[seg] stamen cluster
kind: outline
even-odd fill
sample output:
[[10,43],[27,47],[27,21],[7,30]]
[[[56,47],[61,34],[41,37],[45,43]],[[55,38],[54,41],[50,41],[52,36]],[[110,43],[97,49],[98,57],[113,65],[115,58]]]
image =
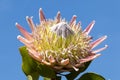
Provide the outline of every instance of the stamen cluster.
[[23,37],[19,35],[17,38],[23,43],[24,43],[27,48],[28,51],[30,56],[37,61],[42,64],[48,65],[49,66],[55,70],[57,72],[61,72],[74,70],[78,71],[80,67],[84,66],[84,63],[92,60],[99,56],[101,55],[99,54],[95,54],[107,48],[107,45],[104,47],[97,50],[93,50],[97,45],[104,41],[107,37],[108,36],[104,36],[100,38],[93,42],[92,43],[92,38],[89,34],[92,28],[95,23],[95,21],[93,21],[89,24],[85,30],[82,30],[80,22],[76,23],[76,16],[74,15],[71,20],[72,21],[68,22],[61,18],[60,13],[59,11],[54,19],[46,19],[41,8],[40,9],[39,13],[40,17],[40,23],[39,25],[35,25],[33,22],[32,17],[28,17],[27,15],[26,19],[32,31],[31,33],[27,32],[22,26],[17,23],[16,24],[16,25],[24,37]]

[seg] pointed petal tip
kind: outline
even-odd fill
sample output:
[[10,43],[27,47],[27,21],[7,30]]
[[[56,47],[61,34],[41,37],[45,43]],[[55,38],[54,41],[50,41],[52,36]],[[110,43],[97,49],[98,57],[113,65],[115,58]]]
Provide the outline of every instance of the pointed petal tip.
[[34,23],[32,19],[33,19],[33,16],[30,17],[26,16],[26,20],[28,23],[28,24],[30,27],[32,31],[33,32],[35,28],[35,27]]
[[98,54],[94,53],[96,54],[92,53],[95,55],[89,57],[91,57],[91,61],[92,60],[102,55],[99,53]]
[[108,47],[108,45],[105,45],[103,48],[103,50],[107,49]]
[[106,39],[107,39],[107,35],[104,36],[91,43],[91,49],[95,48],[97,46],[101,43]]
[[21,36],[22,35],[18,35],[17,38],[19,40]]
[[93,20],[86,28],[83,32],[84,34],[89,35],[89,34],[91,31],[95,23],[95,20]]
[[18,35],[17,38],[18,39],[21,35]]
[[30,20],[29,19],[29,16],[26,16],[26,21]]
[[25,30],[22,26],[17,23],[16,22],[16,26],[18,29],[26,39],[30,40],[34,40],[33,39],[29,32]]
[[40,8],[39,11],[39,16],[40,22],[45,21],[46,21],[46,19],[44,15],[44,11],[43,13],[42,8]]
[[25,38],[20,35],[19,36],[18,34],[17,39],[24,43],[25,41],[24,42]]
[[29,17],[30,16],[26,16],[26,19],[33,18],[33,16]]
[[28,16],[26,16],[26,19],[30,17]]
[[71,20],[69,24],[71,26],[76,20],[77,16],[75,15],[73,15]]
[[106,39],[107,37],[107,35],[102,36]]
[[105,45],[106,48],[108,48],[108,45]]
[[16,22],[15,25],[16,27],[18,24],[18,22]]
[[42,11],[42,8],[40,8],[39,11]]
[[97,54],[95,58],[96,58],[102,55],[100,54],[101,53]]
[[97,21],[94,20],[91,22],[95,23]]
[[60,22],[60,18],[61,16],[60,11],[58,11],[56,16],[57,22],[58,24]]
[[21,28],[22,27],[17,21],[15,24],[17,28]]
[[43,17],[43,11],[41,7],[39,10],[39,12]]
[[71,20],[71,21],[75,21],[77,17],[78,16],[74,15],[73,16]]
[[22,28],[22,26],[16,22],[15,25],[20,31],[20,28]]
[[91,24],[94,26],[96,21],[94,19]]
[[17,28],[21,31],[22,28],[23,30],[23,27],[19,24],[16,22],[15,24]]
[[60,14],[60,11],[58,11],[57,14]]
[[44,15],[43,14],[43,11],[41,7],[39,10],[40,14]]
[[105,35],[101,37],[102,43],[106,38],[107,40],[107,35]]
[[93,54],[83,59],[80,59],[80,63],[82,64],[83,63],[88,62],[92,60],[93,60],[101,55],[102,54]]
[[73,15],[73,17],[77,18],[77,15]]
[[108,45],[105,45],[105,46],[97,50],[94,50],[93,53],[97,53],[102,51],[108,48]]
[[27,40],[25,38],[20,35],[19,36],[18,34],[17,39],[24,44],[28,43],[27,42]]

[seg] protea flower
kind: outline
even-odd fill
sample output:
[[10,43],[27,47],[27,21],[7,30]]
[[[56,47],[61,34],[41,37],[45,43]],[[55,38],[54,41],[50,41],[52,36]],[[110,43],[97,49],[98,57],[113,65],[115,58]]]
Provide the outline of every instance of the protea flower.
[[43,12],[41,8],[40,7],[39,13],[40,23],[39,25],[35,25],[32,19],[32,17],[28,17],[27,15],[26,19],[32,31],[31,33],[30,33],[23,28],[20,24],[16,23],[17,28],[18,28],[23,35],[25,37],[23,37],[19,35],[17,38],[26,46],[29,53],[28,54],[35,60],[41,64],[47,65],[57,73],[64,72],[68,71],[68,72],[73,70],[78,71],[80,67],[84,66],[84,63],[88,62],[100,56],[101,55],[96,53],[103,51],[107,48],[107,45],[99,49],[95,50],[92,50],[107,38],[107,36],[104,36],[100,38],[95,41],[92,41],[92,37],[89,34],[95,23],[95,21],[93,21],[88,25],[86,29],[82,30],[80,22],[76,23],[76,15],[73,15],[73,16],[70,22],[68,22],[64,19],[61,18],[60,13],[59,11],[54,19],[46,19]]

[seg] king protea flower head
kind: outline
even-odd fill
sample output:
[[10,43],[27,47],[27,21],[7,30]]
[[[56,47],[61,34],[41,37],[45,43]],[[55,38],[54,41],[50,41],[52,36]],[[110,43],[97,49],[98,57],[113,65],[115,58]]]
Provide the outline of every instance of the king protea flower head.
[[60,12],[58,12],[55,18],[56,19],[46,19],[43,12],[41,8],[40,7],[39,13],[40,23],[39,25],[35,25],[32,19],[32,17],[28,17],[27,15],[26,19],[32,31],[31,33],[30,33],[23,28],[20,24],[16,23],[17,28],[18,28],[23,35],[25,37],[23,37],[19,35],[18,36],[17,38],[25,45],[29,53],[28,53],[33,59],[37,61],[41,64],[44,64],[48,66],[57,72],[61,72],[74,70],[78,71],[80,67],[84,66],[84,63],[88,62],[100,56],[100,54],[95,54],[106,49],[107,47],[107,45],[106,45],[102,48],[96,50],[92,50],[107,38],[107,36],[104,36],[94,41],[92,41],[92,37],[89,34],[95,23],[95,21],[93,21],[88,25],[86,29],[82,30],[81,28],[81,24],[80,22],[76,23],[76,15],[73,15],[72,19],[68,22],[61,18]]

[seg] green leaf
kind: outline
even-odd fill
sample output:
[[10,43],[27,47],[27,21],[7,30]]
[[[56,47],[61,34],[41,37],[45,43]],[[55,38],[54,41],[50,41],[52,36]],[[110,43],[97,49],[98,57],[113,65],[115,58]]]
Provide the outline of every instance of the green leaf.
[[83,64],[86,66],[79,68],[79,71],[72,71],[67,75],[64,76],[68,79],[66,80],[74,80],[79,74],[87,69],[91,62],[91,61],[88,62]]
[[27,75],[25,76],[31,75],[32,79],[34,80],[38,80],[39,78],[39,74],[36,69],[37,65],[35,61],[28,55],[28,52],[25,46],[19,48],[21,56],[22,56],[22,68],[23,72]]
[[56,76],[56,78],[48,78],[44,77],[44,80],[61,80],[61,76]]
[[78,80],[105,80],[105,78],[100,75],[99,75],[95,73],[89,72],[90,73],[86,73],[81,76]]
[[51,80],[51,78],[48,78],[44,77],[44,80]]
[[56,78],[56,74],[53,69],[48,66],[41,64],[39,64],[38,69],[39,74],[44,77],[51,78]]

